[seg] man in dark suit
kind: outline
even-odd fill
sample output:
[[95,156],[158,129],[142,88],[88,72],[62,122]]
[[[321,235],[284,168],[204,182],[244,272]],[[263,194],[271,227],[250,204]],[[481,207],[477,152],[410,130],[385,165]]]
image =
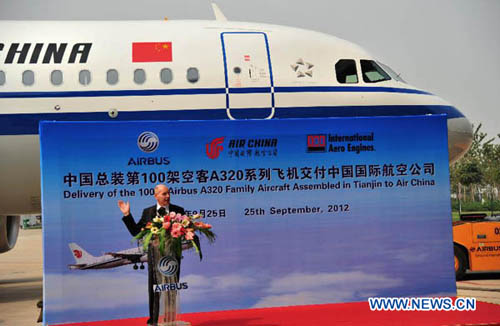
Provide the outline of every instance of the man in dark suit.
[[[179,213],[184,216],[185,212],[182,207],[176,205],[170,204],[170,192],[167,186],[160,184],[154,188],[154,196],[157,202],[155,205],[144,209],[141,218],[137,224],[130,212],[130,206],[129,202],[118,201],[118,205],[123,215],[122,219],[126,226],[132,236],[136,236],[147,223],[152,221],[152,219],[158,215],[163,216],[171,212]],[[148,284],[149,306],[149,318],[147,322],[148,325],[156,325],[158,320],[159,302],[159,293],[155,293],[153,290],[153,286],[156,282],[156,277],[154,271],[154,267],[148,259]],[[180,267],[181,257],[176,257],[179,267],[177,275],[177,279],[179,279],[180,273]],[[150,252],[148,250],[148,256],[150,256]]]

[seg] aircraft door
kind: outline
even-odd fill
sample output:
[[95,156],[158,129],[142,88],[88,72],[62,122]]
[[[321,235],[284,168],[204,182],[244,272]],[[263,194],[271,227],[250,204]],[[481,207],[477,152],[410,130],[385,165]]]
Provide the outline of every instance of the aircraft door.
[[267,37],[266,33],[254,32],[229,32],[221,34],[222,50],[223,48],[226,89],[226,108],[229,119],[246,119],[271,118],[274,114],[274,99],[272,70]]

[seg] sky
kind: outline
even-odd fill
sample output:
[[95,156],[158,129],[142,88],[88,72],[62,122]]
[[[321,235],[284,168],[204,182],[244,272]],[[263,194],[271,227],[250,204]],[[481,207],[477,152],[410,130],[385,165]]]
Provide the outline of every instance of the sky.
[[[382,0],[372,1],[362,0],[340,1],[309,0],[305,2],[296,0],[279,1],[275,0],[217,0],[217,4],[229,20],[269,23],[290,26],[319,31],[351,41],[361,46],[399,73],[410,84],[440,96],[454,105],[476,125],[482,123],[482,130],[492,137],[500,133],[500,107],[496,100],[500,84],[500,43],[497,38],[500,27],[500,1],[488,0],[423,0],[419,1],[405,0]],[[146,0],[142,1],[120,0],[95,0],[79,1],[57,0],[44,1],[26,0],[0,0],[0,20],[154,20],[167,18],[171,20],[194,19],[213,20],[214,16],[208,0]]]

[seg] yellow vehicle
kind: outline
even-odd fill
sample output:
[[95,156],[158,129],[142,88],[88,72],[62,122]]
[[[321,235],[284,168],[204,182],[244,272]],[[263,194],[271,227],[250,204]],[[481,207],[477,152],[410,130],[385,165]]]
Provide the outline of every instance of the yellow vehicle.
[[468,216],[472,219],[471,221],[461,220],[453,223],[454,258],[456,278],[459,280],[463,278],[467,270],[472,271],[500,271],[500,221],[484,220],[485,216],[479,216]]

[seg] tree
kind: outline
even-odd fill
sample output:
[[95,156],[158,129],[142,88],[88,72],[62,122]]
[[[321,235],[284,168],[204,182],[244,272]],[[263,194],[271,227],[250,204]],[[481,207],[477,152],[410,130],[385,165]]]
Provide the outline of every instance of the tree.
[[[496,144],[488,143],[483,146],[482,155],[483,160],[482,161],[483,166],[482,166],[484,177],[484,183],[489,186],[489,199],[492,200],[495,198],[494,193],[494,189],[498,189],[500,185],[500,145]],[[500,195],[497,190],[496,199],[500,199]]]
[[458,167],[458,178],[460,183],[466,187],[471,187],[471,199],[474,200],[473,186],[476,185],[481,184],[483,180],[483,173],[478,162],[474,160],[469,161],[471,162],[466,162]]
[[[470,192],[470,200],[474,200],[475,191],[481,187],[488,189],[489,200],[493,200],[493,191],[498,188],[500,184],[500,144],[493,144],[494,138],[488,139],[488,135],[480,130],[482,125],[480,124],[474,129],[473,140],[470,148],[463,158],[450,167],[450,180],[452,189],[458,193],[459,204],[463,194],[464,201],[467,201],[467,188]],[[496,193],[498,197],[500,194]],[[497,136],[500,138],[500,134]]]

